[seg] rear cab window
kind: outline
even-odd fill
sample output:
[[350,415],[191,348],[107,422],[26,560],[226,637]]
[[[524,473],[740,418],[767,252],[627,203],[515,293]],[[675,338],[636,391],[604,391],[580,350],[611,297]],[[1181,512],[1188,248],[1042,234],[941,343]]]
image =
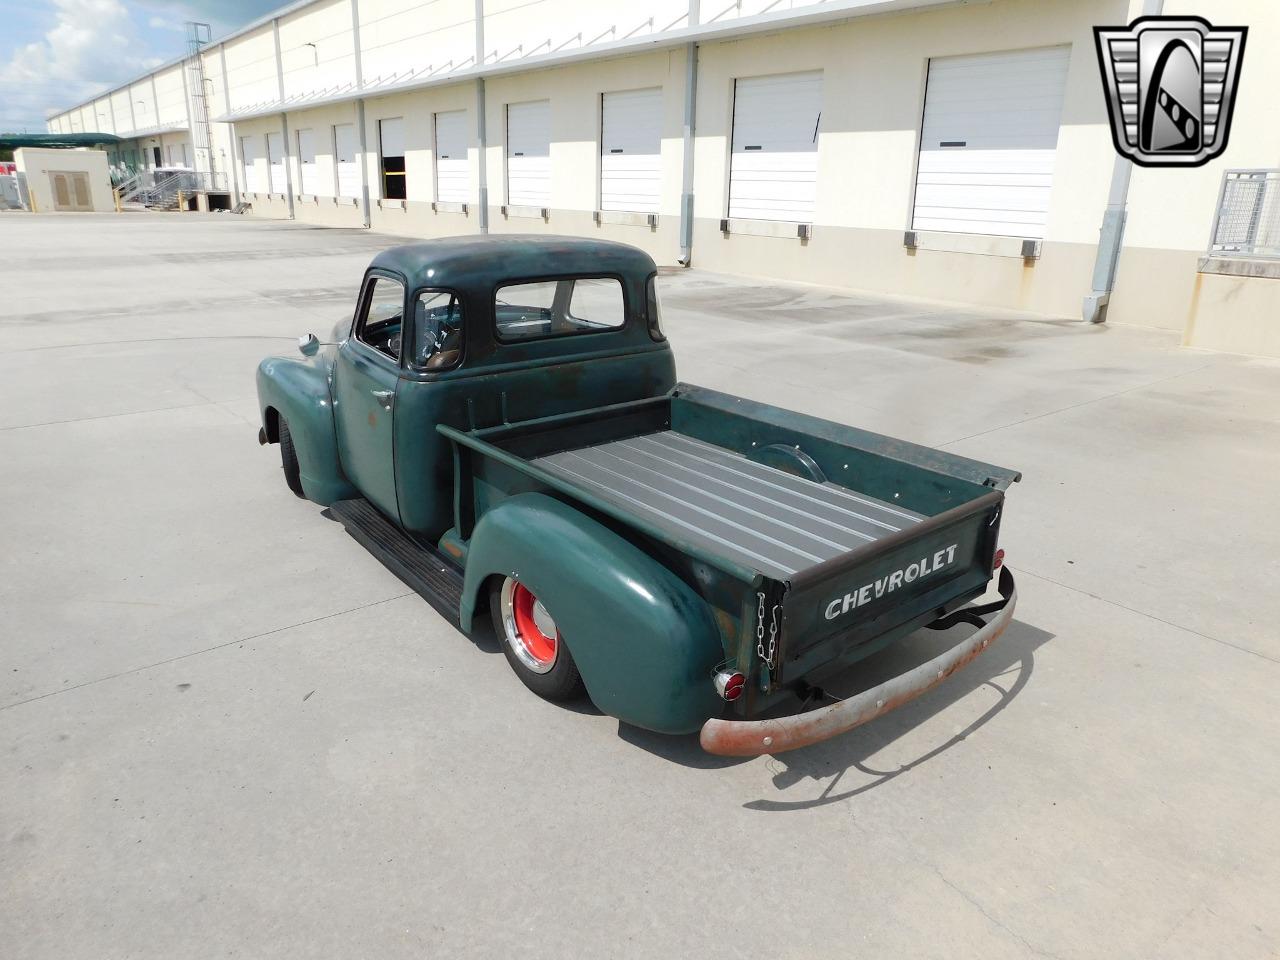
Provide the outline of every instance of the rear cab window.
[[460,297],[452,290],[421,290],[414,299],[415,329],[415,344],[411,361],[417,367],[428,370],[443,370],[456,366],[461,358],[463,311]]
[[498,339],[504,343],[622,329],[626,316],[625,299],[621,282],[613,277],[579,277],[508,284],[498,288],[495,295],[494,314]]

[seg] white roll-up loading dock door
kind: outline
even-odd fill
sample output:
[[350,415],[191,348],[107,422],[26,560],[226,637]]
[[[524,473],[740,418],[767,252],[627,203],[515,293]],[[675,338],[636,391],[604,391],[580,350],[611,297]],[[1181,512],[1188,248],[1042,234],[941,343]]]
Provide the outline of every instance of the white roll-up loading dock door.
[[509,104],[507,108],[507,202],[512,205],[546,208],[550,206],[550,169],[551,109],[549,99],[532,102]]
[[443,202],[465,203],[469,200],[470,185],[469,181],[467,111],[438,112],[435,116],[435,154],[436,200]]
[[320,182],[318,172],[314,133],[312,128],[301,128],[296,131],[298,157],[300,176],[299,192],[304,195],[320,195]]
[[356,198],[362,195],[362,182],[357,155],[358,140],[354,124],[338,124],[333,127],[334,147],[336,163],[336,184],[339,197]]
[[248,193],[257,193],[262,191],[256,164],[256,153],[255,138],[251,136],[240,136],[240,148],[243,173],[243,190]]
[[737,79],[734,94],[733,127],[728,216],[734,218],[808,222],[813,220],[816,196],[819,128],[822,105],[822,72],[814,72]]
[[1052,48],[934,59],[930,61],[921,138],[913,219],[913,229],[1038,238],[1044,237],[1069,59],[1069,47]]
[[662,89],[655,88],[602,94],[601,176],[601,210],[658,213],[661,188],[661,140],[663,113]]
[[266,137],[267,155],[269,170],[269,189],[272,194],[285,194],[288,189],[285,166],[284,143],[282,134],[277,132],[269,132]]

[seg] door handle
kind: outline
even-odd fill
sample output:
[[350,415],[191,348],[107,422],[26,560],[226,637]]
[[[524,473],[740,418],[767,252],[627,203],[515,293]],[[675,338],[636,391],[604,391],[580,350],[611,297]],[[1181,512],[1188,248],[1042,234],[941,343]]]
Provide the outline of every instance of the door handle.
[[389,390],[372,390],[372,395],[380,404],[384,409],[389,411],[392,406],[394,398],[394,392]]

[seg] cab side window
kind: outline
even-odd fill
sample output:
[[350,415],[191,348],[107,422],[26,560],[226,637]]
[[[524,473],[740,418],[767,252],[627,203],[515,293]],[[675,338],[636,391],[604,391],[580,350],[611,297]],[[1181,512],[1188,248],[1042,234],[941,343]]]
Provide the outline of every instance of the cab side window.
[[364,310],[357,323],[355,338],[397,361],[400,357],[403,320],[404,288],[398,281],[382,276],[376,276],[370,280],[370,288],[366,296]]

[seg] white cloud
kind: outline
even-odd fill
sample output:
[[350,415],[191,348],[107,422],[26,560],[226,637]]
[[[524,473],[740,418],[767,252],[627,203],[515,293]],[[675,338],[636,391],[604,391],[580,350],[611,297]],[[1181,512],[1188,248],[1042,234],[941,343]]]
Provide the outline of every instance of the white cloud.
[[[211,23],[215,38],[281,5],[285,0],[52,0],[45,6],[53,8],[56,23],[38,40],[17,47],[7,62],[0,60],[0,131],[24,128],[43,131],[45,118],[186,52],[185,39],[171,38],[170,33],[184,34],[186,19]],[[165,54],[162,58],[148,55],[153,48]],[[0,12],[0,30],[4,30],[4,14]]]
[[185,32],[185,23],[168,19],[158,16],[151,16],[148,21],[148,26],[154,29],[168,30],[181,33]]
[[132,0],[136,6],[156,10],[163,14],[172,22],[192,20],[211,24],[213,34],[216,38],[283,5],[286,0]]
[[53,0],[57,19],[42,39],[19,47],[8,62],[0,66],[0,88],[4,88],[4,109],[0,119],[0,128],[12,128],[24,119],[29,124],[41,117],[71,105],[111,85],[127,79],[160,63],[161,59],[140,55],[141,44],[135,25],[121,0]]

